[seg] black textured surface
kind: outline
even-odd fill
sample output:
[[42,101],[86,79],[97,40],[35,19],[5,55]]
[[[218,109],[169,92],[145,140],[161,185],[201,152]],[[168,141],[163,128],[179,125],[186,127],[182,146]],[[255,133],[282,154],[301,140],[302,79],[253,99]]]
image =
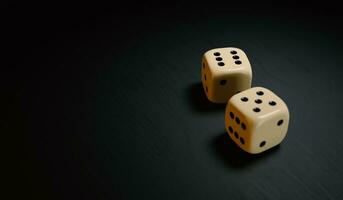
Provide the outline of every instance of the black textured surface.
[[[172,5],[158,6],[134,4],[126,7],[82,5],[58,5],[50,6],[10,4],[8,9],[11,14],[6,29],[11,37],[7,51],[14,54],[5,58],[11,61],[2,84],[11,95],[7,103],[5,127],[16,139],[8,152],[13,152],[12,160],[18,168],[8,184],[15,187],[13,195],[23,195],[37,199],[244,199],[343,199],[343,175],[342,92],[343,78],[342,23],[333,4],[329,7],[300,5],[252,5],[248,7],[240,5]],[[224,105],[214,105],[207,101],[200,84],[201,55],[210,48],[233,46],[244,49],[253,67],[253,86],[267,87],[280,96],[288,105],[291,117],[288,134],[281,146],[259,155],[248,155],[237,148],[225,133],[224,122]]]

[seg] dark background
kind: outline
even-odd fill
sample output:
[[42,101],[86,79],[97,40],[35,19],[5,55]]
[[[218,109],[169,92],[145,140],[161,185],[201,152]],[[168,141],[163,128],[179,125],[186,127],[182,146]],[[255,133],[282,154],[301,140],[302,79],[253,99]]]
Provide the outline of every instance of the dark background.
[[[8,166],[6,184],[11,189],[7,190],[13,198],[23,196],[29,199],[343,199],[343,143],[342,124],[343,46],[340,6],[325,2],[308,4],[292,3],[271,4],[265,3],[229,3],[209,2],[205,4],[141,4],[126,2],[126,5],[62,4],[3,2],[2,22],[4,61],[1,83],[4,109],[3,127],[5,154]],[[226,135],[224,125],[224,105],[214,105],[207,101],[200,85],[200,65],[202,54],[209,49],[229,46],[240,47],[247,53],[253,68],[253,86],[262,86],[271,89],[288,103],[291,119],[287,137],[279,147],[258,155],[248,155],[236,147]]]

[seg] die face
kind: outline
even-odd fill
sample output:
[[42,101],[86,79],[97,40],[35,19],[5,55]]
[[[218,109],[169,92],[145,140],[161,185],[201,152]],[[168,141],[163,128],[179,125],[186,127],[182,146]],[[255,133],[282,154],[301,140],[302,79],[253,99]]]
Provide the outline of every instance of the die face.
[[280,110],[277,112],[275,112],[271,114],[268,118],[260,118],[258,123],[254,128],[254,134],[252,134],[250,150],[251,153],[259,153],[271,148],[281,143],[282,141],[285,137],[287,133],[289,121],[289,117],[288,110]]
[[212,77],[211,85],[212,95],[208,97],[212,102],[219,103],[226,103],[230,97],[234,95],[251,87],[251,78],[249,75],[242,73],[234,73],[230,74],[226,74],[215,76]]
[[201,77],[203,88],[207,97],[212,95],[212,90],[209,90],[210,85],[211,86],[210,82],[211,84],[212,74],[210,70],[209,70],[207,61],[204,59],[203,58],[202,63]]
[[[203,57],[202,80],[204,87],[205,92],[209,100],[215,103],[226,103],[230,97],[239,92],[247,89],[251,87],[252,74],[251,69],[250,63],[245,53],[241,50],[237,48],[231,47],[223,48],[213,49],[205,53]],[[205,90],[207,85],[207,91]]]
[[286,135],[288,127],[289,121],[289,112],[287,106],[284,101],[271,91],[265,88],[259,87],[255,87],[242,92],[234,96],[230,99],[227,107],[236,108],[238,112],[242,114],[248,123],[249,133],[249,139],[248,137],[249,144],[244,150],[250,153],[259,153],[275,146],[279,144],[283,140]]
[[242,149],[248,152],[250,152],[251,147],[252,143],[251,131],[252,131],[251,127],[254,125],[252,121],[244,115],[245,114],[240,111],[240,108],[235,105],[228,102],[228,105],[226,106],[225,117],[225,121],[226,129],[231,139]]

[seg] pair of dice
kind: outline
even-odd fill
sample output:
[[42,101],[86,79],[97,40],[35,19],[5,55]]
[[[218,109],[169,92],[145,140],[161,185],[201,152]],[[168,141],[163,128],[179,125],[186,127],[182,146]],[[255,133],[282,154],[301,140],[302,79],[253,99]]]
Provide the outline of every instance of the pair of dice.
[[225,115],[225,119],[226,129],[231,139],[242,149],[249,153],[256,154],[271,148],[281,143],[285,137],[287,132],[289,121],[289,111],[284,101],[270,90],[263,87],[255,87],[251,88],[252,76],[252,72],[250,63],[245,53],[240,49],[231,47],[219,48],[210,50],[205,53],[202,60],[202,84],[207,97],[212,103],[227,103]]

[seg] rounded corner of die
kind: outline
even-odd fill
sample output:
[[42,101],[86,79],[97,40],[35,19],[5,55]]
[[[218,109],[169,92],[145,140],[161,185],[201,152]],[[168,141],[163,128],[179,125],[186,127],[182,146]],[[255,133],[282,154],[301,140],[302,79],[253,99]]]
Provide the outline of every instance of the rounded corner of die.
[[255,151],[251,150],[249,151],[245,151],[252,155],[255,155],[261,153],[261,151]]
[[251,88],[257,91],[263,91],[261,92],[265,91],[268,91],[269,93],[270,90],[264,87],[260,86],[256,86]]
[[245,151],[244,152],[248,154],[249,155],[254,155],[259,153],[262,151],[259,151],[251,146],[247,146],[247,147],[241,149]]
[[235,94],[231,96],[227,99],[227,105],[235,106],[234,105],[236,100],[237,94]]
[[226,102],[221,101],[218,99],[217,99],[210,95],[207,95],[207,99],[212,103],[217,104],[222,104]]
[[245,69],[240,72],[240,74],[249,79],[252,80],[253,74],[251,68],[249,68],[249,67]]
[[208,56],[210,54],[212,54],[210,53],[216,50],[216,48],[214,49],[209,49],[204,52],[203,57],[204,58]]
[[204,62],[206,59],[207,54],[208,56],[208,52],[211,50],[207,50],[209,51],[204,52],[202,56],[202,61]]
[[226,103],[226,108],[233,107],[234,103],[232,97],[230,99],[229,97]]
[[290,118],[290,112],[288,107],[286,103],[284,103],[285,111],[285,112],[289,121]]
[[234,46],[228,48],[230,48],[230,49],[244,52],[241,48]]

